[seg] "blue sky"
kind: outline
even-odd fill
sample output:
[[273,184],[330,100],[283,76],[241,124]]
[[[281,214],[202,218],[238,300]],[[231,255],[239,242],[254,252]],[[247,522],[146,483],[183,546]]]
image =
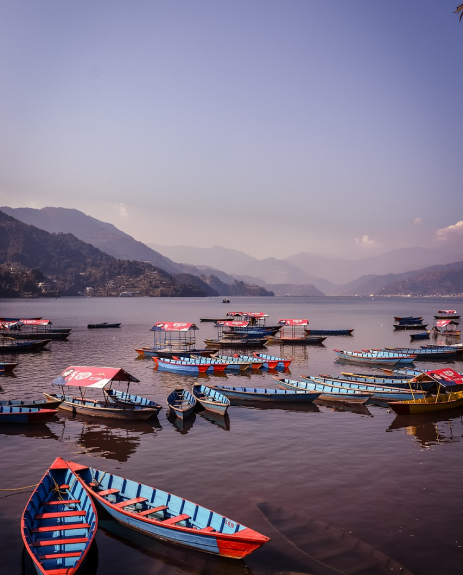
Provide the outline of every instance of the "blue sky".
[[463,238],[463,188],[462,184],[463,118],[461,107],[463,92],[463,24],[454,13],[457,0],[326,1],[221,0],[110,0],[70,2],[59,0],[17,0],[0,4],[1,89],[0,94],[0,204],[37,207],[58,206],[73,208],[114,224],[142,241],[168,245],[185,244],[206,247],[217,244],[242,250],[258,257],[282,257],[302,251],[322,254],[358,257],[406,246],[436,247]]

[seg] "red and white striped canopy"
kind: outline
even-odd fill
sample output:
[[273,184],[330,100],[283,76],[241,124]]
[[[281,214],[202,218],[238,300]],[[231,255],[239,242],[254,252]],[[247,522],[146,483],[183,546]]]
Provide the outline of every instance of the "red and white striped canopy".
[[309,324],[309,320],[307,319],[281,319],[277,322],[281,325],[292,326],[304,326]]
[[82,387],[103,388],[112,381],[127,382],[134,382],[138,384],[139,380],[131,375],[121,368],[86,366],[68,366],[52,383],[52,385],[65,386],[63,385]]
[[217,321],[216,324],[217,326],[236,327],[245,327],[249,325],[249,322],[245,321],[235,321],[229,320],[231,321]]
[[151,329],[150,331],[154,331],[177,332],[187,332],[193,330],[198,330],[199,328],[193,323],[169,322],[157,322]]

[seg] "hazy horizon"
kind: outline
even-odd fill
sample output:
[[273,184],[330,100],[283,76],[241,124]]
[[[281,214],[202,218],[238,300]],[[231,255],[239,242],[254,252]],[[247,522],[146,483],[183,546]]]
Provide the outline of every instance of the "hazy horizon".
[[27,0],[18,0],[2,7],[1,29],[3,90],[0,94],[2,129],[0,136],[0,203],[13,207],[71,207],[115,226],[144,243],[209,247],[217,244],[260,258],[282,258],[301,252],[356,259],[405,247],[437,247],[463,239],[463,199],[460,170],[463,135],[463,119],[459,112],[463,83],[461,55],[463,24],[454,13],[457,1],[392,1],[386,6],[361,0],[328,4],[295,0],[284,4],[273,1],[218,3],[208,0],[170,2],[139,0],[131,3],[103,0],[97,4],[85,0],[75,5],[49,0],[46,5]]

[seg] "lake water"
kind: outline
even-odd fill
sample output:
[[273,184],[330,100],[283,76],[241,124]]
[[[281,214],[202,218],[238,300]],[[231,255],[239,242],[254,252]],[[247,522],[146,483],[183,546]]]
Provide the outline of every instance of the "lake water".
[[[463,568],[462,474],[463,470],[462,409],[432,416],[398,417],[385,408],[374,406],[359,411],[323,406],[303,409],[231,407],[226,425],[198,413],[183,429],[168,421],[165,408],[153,422],[122,423],[75,417],[63,412],[44,426],[0,426],[0,490],[36,484],[57,455],[169,491],[222,513],[271,537],[271,541],[242,561],[226,560],[161,543],[127,531],[102,517],[97,537],[98,575],[116,574],[241,573],[259,575],[302,573],[321,575],[337,572],[320,565],[286,541],[258,509],[261,501],[299,513],[298,542],[309,532],[309,525],[324,525],[343,530],[402,564],[415,575],[459,574]],[[306,347],[270,346],[271,353],[294,358],[290,374],[296,380],[300,374],[338,374],[344,371],[373,371],[368,368],[337,364],[334,348],[350,350],[409,345],[411,332],[393,332],[393,315],[422,315],[430,326],[438,309],[455,308],[463,312],[463,299],[397,298],[232,298],[230,306],[215,298],[62,298],[58,299],[1,300],[0,316],[50,318],[56,326],[73,327],[68,342],[51,342],[48,352],[20,355],[15,377],[0,377],[1,398],[34,398],[51,389],[50,382],[68,365],[121,366],[142,381],[132,390],[165,405],[165,398],[174,387],[191,387],[195,378],[155,371],[153,361],[138,359],[134,348],[152,343],[151,326],[158,321],[197,322],[197,343],[216,334],[213,324],[199,323],[199,317],[221,317],[228,309],[268,312],[270,325],[282,318],[309,318],[311,328],[355,328],[353,337],[329,337],[322,346]],[[23,574],[20,518],[31,491],[0,492],[0,573]],[[223,384],[276,387],[272,375],[264,372],[250,375],[207,376],[200,381]],[[87,324],[102,321],[123,323],[119,330],[87,330]],[[338,569],[347,569],[340,555]],[[463,361],[452,365],[463,372]],[[417,366],[436,367],[435,363],[421,363]]]

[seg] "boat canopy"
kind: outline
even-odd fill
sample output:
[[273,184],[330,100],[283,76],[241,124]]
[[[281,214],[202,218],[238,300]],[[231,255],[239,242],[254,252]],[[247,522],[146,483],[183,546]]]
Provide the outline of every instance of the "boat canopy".
[[232,311],[230,311],[225,314],[227,316],[240,316],[244,314],[246,313],[241,311],[236,312]]
[[1,323],[1,328],[4,329],[19,329],[24,324],[20,321],[6,321]]
[[309,320],[307,319],[279,319],[278,323],[281,325],[290,326],[304,326],[309,324]]
[[200,329],[193,323],[166,322],[157,322],[151,329],[150,331],[175,332],[186,332]]
[[51,320],[45,319],[21,319],[20,322],[24,325],[38,326],[42,326],[51,325],[52,324]]
[[458,323],[453,320],[440,320],[436,321],[436,327],[444,327],[448,325],[458,325]]
[[463,385],[463,376],[459,373],[450,368],[445,368],[443,369],[433,370],[424,372],[414,377],[411,381],[414,382],[429,381],[429,377],[444,387],[452,387],[456,385]]
[[438,313],[455,314],[457,313],[456,310],[439,310]]
[[62,386],[66,385],[70,386],[83,387],[103,388],[112,381],[125,382],[132,382],[139,383],[139,380],[121,368],[86,366],[68,366],[52,383],[52,385]]
[[217,326],[232,327],[247,327],[250,323],[246,321],[235,321],[229,320],[231,321],[217,321],[216,324]]

